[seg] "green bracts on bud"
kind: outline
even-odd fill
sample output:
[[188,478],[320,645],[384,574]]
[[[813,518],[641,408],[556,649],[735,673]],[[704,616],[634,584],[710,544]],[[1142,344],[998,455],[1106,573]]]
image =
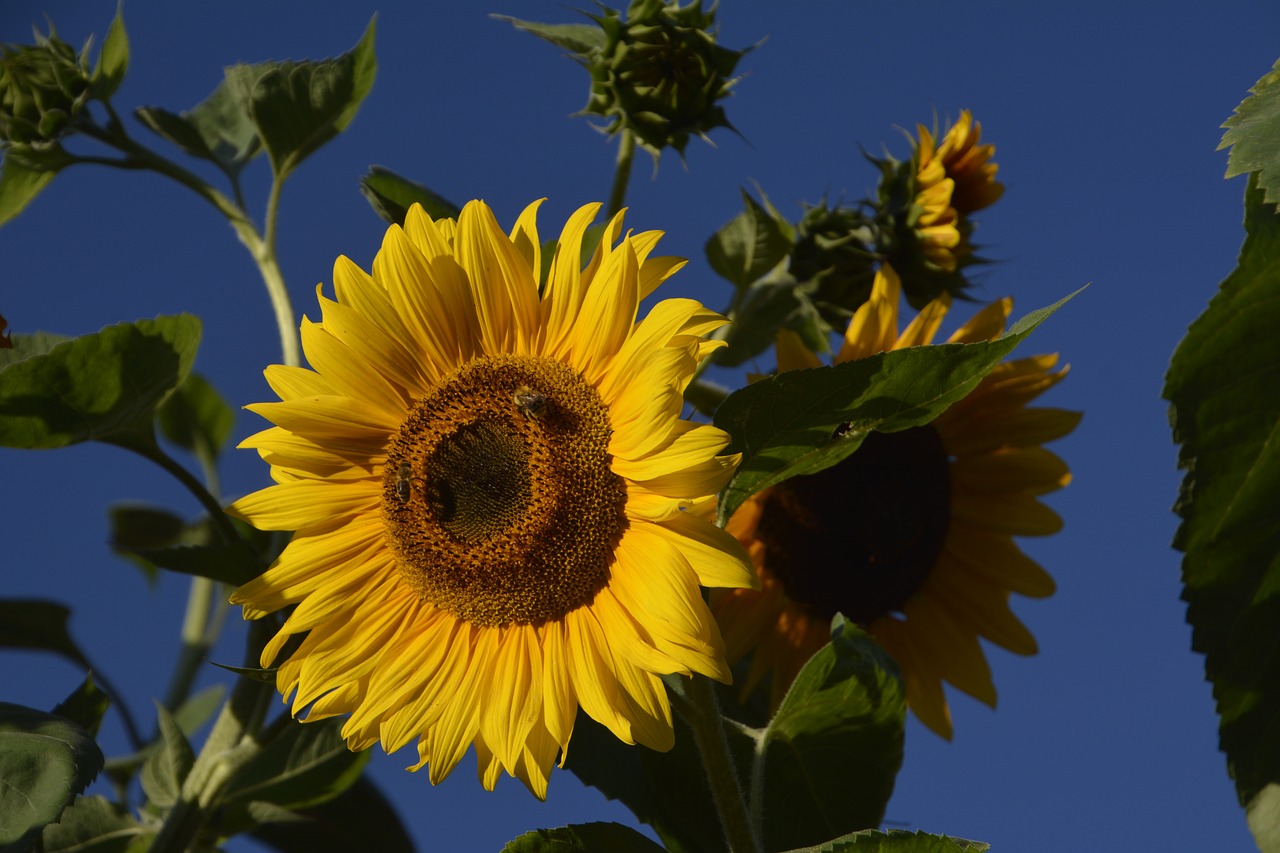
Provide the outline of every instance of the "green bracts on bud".
[[857,308],[866,301],[870,294],[878,259],[873,247],[874,235],[872,224],[862,211],[841,206],[829,207],[824,201],[807,209],[795,227],[795,238],[790,253],[789,272],[799,284],[805,285],[823,320],[836,329],[844,326]]
[[87,63],[88,43],[79,54],[51,31],[46,37],[38,34],[36,45],[0,44],[0,145],[6,149],[29,148],[38,151],[52,147],[69,131],[76,116],[93,96],[91,74]]

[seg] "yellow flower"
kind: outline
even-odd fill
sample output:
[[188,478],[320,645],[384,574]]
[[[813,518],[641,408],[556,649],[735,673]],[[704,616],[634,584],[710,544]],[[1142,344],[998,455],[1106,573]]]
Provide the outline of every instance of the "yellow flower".
[[728,682],[722,642],[699,586],[750,586],[754,575],[736,539],[684,510],[722,488],[739,460],[722,454],[729,437],[717,428],[681,420],[682,393],[698,363],[720,344],[703,337],[726,321],[691,299],[665,299],[637,323],[637,304],[684,263],[677,258],[649,256],[662,233],[622,234],[622,215],[615,216],[586,269],[579,262],[583,233],[601,206],[585,205],[567,221],[540,290],[541,248],[532,203],[506,235],[486,205],[474,200],[453,220],[433,221],[415,204],[403,227],[391,226],[368,275],[344,256],[334,264],[335,302],[319,295],[322,323],[302,322],[302,341],[311,369],[271,366],[265,376],[282,401],[248,406],[277,425],[244,441],[270,463],[275,485],[236,501],[231,512],[263,529],[297,531],[273,567],[232,595],[250,619],[296,605],[261,659],[269,667],[293,637],[303,637],[277,671],[278,688],[310,720],[350,713],[342,733],[353,750],[380,743],[390,753],[413,741],[433,783],[443,780],[474,742],[482,783],[491,790],[503,770],[544,798],[552,763],[567,749],[579,706],[622,740],[665,751],[673,744],[672,719],[661,675],[699,673]]
[[1004,185],[994,179],[999,167],[991,161],[995,146],[979,144],[981,125],[973,121],[971,113],[965,110],[936,146],[931,131],[918,124],[919,141],[916,152],[916,194],[914,204],[919,210],[914,227],[924,259],[947,272],[955,272],[959,260],[973,251],[968,242],[970,227],[965,219],[968,215],[993,203],[1003,194]]
[[[1063,461],[1038,445],[1069,433],[1079,421],[1078,413],[1027,405],[1064,376],[1067,368],[1056,371],[1057,355],[1042,355],[1002,362],[968,395],[929,424],[897,433],[872,433],[858,451],[844,461],[815,475],[796,477],[755,495],[737,511],[726,528],[744,543],[761,576],[761,591],[717,591],[711,599],[732,663],[754,652],[743,691],[745,695],[772,673],[771,703],[775,708],[804,663],[829,640],[830,619],[837,611],[866,628],[901,665],[909,706],[927,727],[949,739],[953,727],[942,684],[943,680],[994,707],[996,694],[979,636],[1021,655],[1035,654],[1036,640],[1008,608],[1011,592],[1039,598],[1054,592],[1053,579],[1015,545],[1014,535],[1049,535],[1061,528],[1060,518],[1037,497],[1066,485],[1071,477]],[[877,273],[870,300],[855,313],[835,362],[840,363],[899,348],[930,344],[951,302],[945,293],[932,302],[899,334],[900,282],[888,266]],[[1005,298],[986,307],[947,340],[966,343],[993,339],[1002,333],[1012,302]],[[820,365],[793,333],[783,332],[777,346],[779,370]]]

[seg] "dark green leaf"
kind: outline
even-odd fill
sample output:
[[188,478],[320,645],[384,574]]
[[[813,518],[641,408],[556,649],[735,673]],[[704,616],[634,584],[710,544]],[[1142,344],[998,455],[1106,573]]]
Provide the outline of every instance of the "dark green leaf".
[[709,263],[714,270],[741,290],[771,271],[786,258],[791,246],[791,240],[788,234],[789,225],[778,218],[743,191],[745,210],[736,216],[708,240],[705,250]]
[[127,34],[123,23],[121,2],[111,23],[103,43],[92,78],[99,97],[108,98],[117,90],[125,75],[129,64],[130,48]]
[[270,561],[268,537],[239,522],[235,523],[243,537],[225,545],[218,537],[206,517],[189,524],[167,511],[134,505],[116,505],[111,508],[112,546],[118,553],[139,565],[150,579],[158,568],[208,578],[235,586],[257,577]]
[[0,801],[0,845],[15,844],[33,837],[43,827],[57,820],[76,794],[83,790],[102,768],[104,757],[92,736],[81,727],[63,717],[8,703],[0,703]]
[[250,111],[252,88],[264,71],[261,66],[236,65],[226,69],[224,81],[207,97],[190,111],[178,115],[158,107],[140,107],[134,113],[147,127],[193,156],[212,161],[233,177],[261,150],[261,142]]
[[686,387],[684,394],[685,402],[691,405],[701,413],[707,415],[712,415],[718,407],[730,393],[729,389],[705,379],[697,378]]
[[503,846],[501,853],[661,853],[663,848],[632,828],[617,823],[595,822],[594,823],[570,825],[551,829],[537,829],[522,835]]
[[71,638],[67,626],[71,611],[64,606],[50,601],[26,599],[2,599],[0,603],[0,647],[50,651],[61,655],[87,669],[91,667],[88,660]]
[[194,763],[194,753],[178,724],[164,707],[156,703],[161,740],[160,745],[148,755],[143,765],[141,777],[142,787],[151,804],[163,808],[171,807],[180,797],[183,783]]
[[167,439],[207,460],[213,460],[229,439],[234,425],[234,412],[217,391],[199,374],[191,373],[168,399],[158,408],[158,423],[162,433]]
[[[1179,466],[1187,471],[1176,510],[1183,519],[1173,545],[1185,552],[1182,574],[1194,649],[1204,654],[1206,675],[1212,682],[1220,720],[1220,745],[1226,756],[1241,802],[1249,808],[1256,837],[1265,824],[1262,794],[1280,783],[1280,595],[1280,513],[1280,442],[1280,395],[1275,394],[1275,377],[1280,374],[1280,305],[1276,284],[1280,279],[1280,218],[1265,200],[1256,175],[1250,179],[1245,199],[1245,240],[1236,269],[1224,280],[1206,310],[1191,326],[1172,359],[1163,395],[1169,400],[1175,440],[1180,443]],[[1270,835],[1280,834],[1280,810],[1272,810]]]
[[[318,61],[267,63],[249,68],[263,70],[250,92],[250,112],[278,180],[282,180],[309,155],[348,126],[373,84],[376,68],[374,51],[375,21],[371,20],[362,38],[352,50],[336,58]],[[246,81],[242,80],[234,89],[243,94]]]
[[831,642],[805,664],[764,733],[764,842],[767,850],[786,850],[880,824],[902,761],[906,703],[897,664],[871,639],[852,624],[838,618]]
[[52,180],[57,172],[50,170],[38,170],[19,163],[10,154],[4,157],[0,167],[0,226],[17,216]]
[[170,545],[177,541],[186,527],[185,521],[167,510],[134,504],[115,504],[108,509],[111,547],[121,550],[149,548],[153,549]]
[[732,313],[732,325],[723,328],[723,338],[728,344],[715,352],[715,364],[727,367],[737,366],[760,354],[774,345],[778,331],[785,327],[800,334],[805,343],[814,351],[825,351],[828,346],[826,337],[830,330],[810,298],[806,288],[795,284],[784,276],[776,280],[767,279],[754,283],[743,292]]
[[[724,837],[692,731],[679,715],[675,716],[675,746],[665,753],[622,743],[608,729],[581,713],[575,724],[566,767],[586,784],[596,787],[608,797],[622,802],[642,821],[653,827],[668,850],[674,853],[698,853],[702,851],[723,849]],[[736,724],[728,723],[724,729],[742,781],[748,781],[755,741]]]
[[189,315],[178,315],[109,326],[99,332],[62,342],[46,350],[48,337],[13,335],[14,349],[0,351],[0,446],[34,449],[60,447],[92,439],[126,444],[137,431],[150,435],[153,409],[182,381],[191,367],[200,338],[200,320]]
[[915,347],[887,352],[829,367],[789,371],[762,379],[731,394],[716,412],[715,423],[733,436],[729,451],[744,453],[740,468],[720,496],[718,511],[721,525],[752,493],[798,474],[813,473],[835,464],[856,450],[869,430],[896,431],[926,423],[972,390],[988,372],[1047,317],[1072,297],[1027,315],[996,341]]
[[110,698],[94,684],[91,673],[70,695],[52,710],[53,714],[70,720],[93,736],[97,735],[103,718],[110,704]]
[[1222,125],[1227,129],[1218,149],[1231,147],[1226,178],[1257,171],[1257,183],[1265,192],[1265,201],[1273,205],[1280,204],[1280,60],[1250,90],[1252,94],[1237,107],[1235,113]]
[[599,26],[588,24],[548,24],[526,21],[499,14],[490,14],[491,18],[509,23],[516,28],[532,34],[573,53],[585,56],[595,51],[603,49],[606,44],[606,34]]
[[128,549],[128,553],[158,568],[194,576],[204,577],[234,586],[245,583],[261,574],[263,567],[257,555],[242,541],[238,540],[229,545],[218,544],[147,549],[143,548]]
[[873,829],[849,834],[818,845],[797,850],[791,853],[980,853],[989,849],[989,844],[954,837],[899,830],[878,831]]
[[250,831],[254,837],[282,853],[345,853],[349,851],[366,850],[382,853],[413,853],[414,845],[394,809],[379,790],[366,776],[362,776],[355,784],[324,804],[289,813],[286,821],[256,823]]
[[231,782],[224,797],[224,802],[231,805],[260,801],[291,809],[299,809],[329,801],[355,782],[371,755],[367,750],[357,753],[350,751],[340,733],[345,720],[337,717],[310,723],[290,721],[256,758],[242,769]]
[[376,213],[387,222],[403,226],[408,209],[415,203],[419,203],[433,220],[445,218],[457,219],[460,213],[459,207],[430,189],[407,179],[386,168],[374,165],[360,181],[360,189]]
[[45,827],[43,839],[43,853],[125,853],[150,834],[134,821],[126,810],[100,796],[79,797],[63,812],[59,823]]

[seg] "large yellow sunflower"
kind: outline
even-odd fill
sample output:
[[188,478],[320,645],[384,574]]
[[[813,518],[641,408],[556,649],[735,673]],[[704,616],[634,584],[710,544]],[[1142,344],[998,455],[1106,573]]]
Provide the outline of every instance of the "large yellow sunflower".
[[[1061,528],[1060,518],[1037,497],[1066,485],[1071,477],[1063,461],[1038,445],[1069,433],[1080,419],[1077,413],[1027,405],[1064,376],[1067,369],[1055,370],[1057,355],[1042,355],[1002,362],[968,395],[927,425],[894,433],[871,433],[856,454],[816,475],[796,477],[753,496],[734,515],[727,528],[745,544],[762,578],[761,590],[716,591],[711,601],[732,663],[754,652],[743,689],[745,695],[771,673],[771,703],[775,708],[803,664],[828,641],[830,620],[837,611],[866,628],[901,665],[908,704],[925,725],[948,739],[953,727],[942,684],[943,680],[994,707],[996,694],[979,636],[1021,655],[1036,653],[1035,639],[1009,609],[1010,593],[1042,598],[1054,592],[1053,578],[1018,549],[1013,536],[1051,534]],[[932,302],[898,334],[900,282],[888,266],[877,272],[870,300],[855,313],[835,362],[840,363],[899,348],[930,344],[951,302],[945,293]],[[982,310],[947,340],[962,343],[994,339],[1002,332],[1012,302],[1003,298]],[[782,334],[777,347],[779,370],[819,366],[819,360],[791,333]]]
[[662,233],[622,234],[622,214],[615,216],[585,270],[579,260],[584,233],[600,205],[579,208],[562,231],[544,283],[534,202],[506,235],[486,205],[475,200],[454,220],[432,221],[418,206],[388,231],[369,276],[344,256],[334,264],[335,302],[319,295],[322,323],[302,322],[302,341],[311,369],[271,366],[265,376],[282,401],[248,406],[277,425],[244,441],[270,463],[275,485],[236,501],[231,512],[263,529],[297,531],[275,565],[232,595],[250,619],[296,605],[261,659],[269,667],[292,637],[305,636],[277,671],[278,688],[308,720],[349,713],[343,732],[352,750],[380,743],[390,753],[414,740],[433,783],[443,780],[474,742],[482,783],[491,790],[503,770],[544,798],[551,765],[567,749],[579,706],[623,741],[665,750],[674,742],[670,708],[660,675],[700,673],[725,682],[730,678],[718,629],[701,597],[700,586],[747,586],[755,582],[747,557],[734,538],[684,510],[720,490],[735,468],[724,431],[680,419],[683,390],[699,362],[720,344],[703,338],[726,321],[691,299],[665,299],[637,323],[637,303],[681,266],[681,259],[649,256]]

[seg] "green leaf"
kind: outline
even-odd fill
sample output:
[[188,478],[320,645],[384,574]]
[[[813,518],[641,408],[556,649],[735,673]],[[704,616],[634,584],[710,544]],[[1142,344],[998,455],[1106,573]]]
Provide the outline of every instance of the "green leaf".
[[730,395],[716,412],[714,422],[733,437],[727,452],[742,452],[743,458],[737,473],[720,495],[718,515],[722,525],[752,493],[796,475],[814,473],[835,464],[855,452],[869,430],[892,432],[927,423],[953,403],[963,398],[1018,344],[1074,294],[1053,305],[1028,314],[997,341],[912,347],[883,353],[837,365],[780,373],[751,384]]
[[31,168],[16,161],[12,155],[6,155],[0,165],[0,226],[17,216],[54,178],[56,171]]
[[[223,684],[214,684],[189,697],[171,716],[172,722],[184,736],[189,738],[205,724],[221,706],[226,690]],[[165,747],[161,739],[152,743],[142,750],[131,754],[113,756],[107,760],[105,767],[108,775],[118,784],[127,785],[139,768],[154,754]]]
[[457,219],[460,213],[459,207],[430,189],[407,179],[386,168],[374,165],[360,181],[360,190],[378,215],[387,222],[403,226],[408,209],[417,202],[433,220],[445,218]]
[[116,552],[137,564],[150,580],[161,569],[207,578],[237,586],[258,576],[270,561],[267,551],[271,546],[269,537],[237,520],[233,522],[243,536],[227,545],[217,537],[206,517],[189,524],[166,510],[131,504],[116,504],[109,511],[112,533],[111,545]]
[[357,850],[369,850],[381,853],[412,853],[415,848],[397,813],[378,788],[364,775],[334,799],[323,804],[293,812],[285,812],[274,821],[256,822],[250,832],[255,838],[282,853],[346,853]]
[[109,326],[100,331],[48,347],[51,337],[13,335],[14,349],[0,350],[0,446],[32,449],[61,447],[91,439],[133,446],[138,434],[151,435],[151,420],[156,406],[183,381],[193,362],[200,337],[200,321],[191,315],[178,315]]
[[123,0],[121,0],[103,43],[92,77],[97,96],[106,99],[113,95],[121,83],[127,71],[130,55],[130,47],[122,16]]
[[154,827],[149,832],[135,822],[125,809],[99,796],[81,796],[63,812],[60,821],[45,828],[42,841],[44,853],[126,853],[131,847],[154,833]]
[[901,830],[865,830],[846,835],[818,845],[797,850],[791,853],[980,853],[989,849],[989,844],[954,837]]
[[765,847],[770,850],[786,850],[880,824],[902,761],[906,704],[898,667],[882,648],[851,623],[837,617],[831,642],[805,664],[763,735],[765,773],[763,790]]
[[70,611],[67,607],[51,601],[27,599],[0,599],[0,647],[50,651],[61,655],[87,669],[91,667],[89,661],[71,638],[67,627]]
[[31,838],[43,827],[57,820],[76,794],[83,790],[102,768],[104,759],[101,751],[90,734],[81,727],[63,717],[8,703],[0,703],[0,797],[0,845],[14,844],[17,849],[24,849],[18,844]]
[[601,27],[591,24],[549,24],[526,21],[500,14],[489,14],[490,18],[506,22],[518,29],[532,34],[575,54],[586,56],[605,47],[607,39],[604,31]]
[[[261,71],[249,93],[250,113],[269,157],[277,180],[283,180],[309,155],[348,126],[372,86],[376,72],[376,59],[374,54],[375,18],[369,24],[363,36],[352,50],[336,58],[319,61],[267,63],[249,67],[251,74]],[[247,79],[241,71],[239,81],[234,87],[243,98]],[[232,80],[232,70],[228,68],[228,80]]]
[[91,673],[70,695],[53,709],[52,713],[70,720],[93,736],[97,735],[103,718],[110,704],[110,698],[94,684]]
[[608,822],[594,822],[586,824],[569,825],[552,829],[541,829],[530,831],[509,842],[502,848],[501,853],[660,853],[664,849],[634,829],[620,824]]
[[160,745],[148,755],[143,765],[141,777],[142,788],[152,805],[164,808],[172,807],[180,797],[183,783],[194,763],[194,752],[174,718],[163,706],[156,703],[160,733],[162,737]]
[[709,239],[705,247],[708,262],[716,272],[742,290],[772,270],[788,256],[792,242],[788,234],[789,226],[756,201],[743,189],[742,194],[745,210],[733,218]]
[[234,412],[217,391],[200,374],[190,373],[176,391],[157,409],[158,423],[165,438],[204,459],[213,461],[230,438],[234,423]]
[[155,549],[137,548],[128,550],[129,554],[155,567],[188,575],[204,577],[234,586],[239,586],[258,576],[264,567],[256,553],[242,541],[238,540],[229,545],[218,543],[208,545],[182,546]]
[[1257,172],[1257,185],[1265,190],[1265,201],[1273,205],[1280,204],[1280,61],[1249,90],[1253,93],[1237,107],[1235,113],[1222,125],[1227,129],[1218,148],[1231,148],[1225,177],[1230,178],[1241,174]]
[[235,178],[246,163],[261,151],[261,141],[250,111],[252,87],[264,71],[258,66],[237,65],[226,69],[224,79],[214,91],[191,110],[178,115],[158,107],[141,107],[135,110],[136,117],[151,130],[193,156],[214,162],[230,176]]
[[215,661],[208,661],[212,665],[242,677],[251,679],[262,683],[275,684],[278,667],[263,668],[259,667],[243,667],[219,663]]
[[[1275,377],[1280,370],[1280,301],[1276,297],[1276,283],[1280,278],[1280,218],[1265,199],[1256,175],[1251,177],[1245,197],[1245,239],[1237,267],[1222,283],[1203,314],[1193,323],[1173,356],[1163,394],[1170,402],[1174,439],[1180,444],[1179,467],[1187,471],[1175,509],[1183,519],[1173,544],[1184,552],[1182,575],[1194,650],[1205,655],[1205,674],[1212,683],[1220,720],[1220,742],[1242,803],[1250,809],[1251,822],[1263,822],[1265,801],[1254,802],[1269,786],[1280,784],[1280,645],[1280,514],[1280,396],[1275,393]],[[1272,810],[1270,837],[1280,834],[1280,816]]]
[[289,809],[298,809],[326,802],[351,786],[359,776],[370,755],[369,751],[351,752],[340,733],[345,720],[336,717],[312,723],[287,722],[283,730],[247,765],[237,774],[228,786],[224,801],[228,806],[243,805],[256,801],[266,802]]
[[743,292],[732,312],[732,325],[723,327],[723,338],[728,345],[715,352],[715,364],[727,367],[740,365],[773,346],[779,329],[786,328],[796,331],[811,350],[820,352],[828,350],[827,334],[831,331],[807,292],[808,288],[782,277],[778,280],[767,279],[754,283]]

